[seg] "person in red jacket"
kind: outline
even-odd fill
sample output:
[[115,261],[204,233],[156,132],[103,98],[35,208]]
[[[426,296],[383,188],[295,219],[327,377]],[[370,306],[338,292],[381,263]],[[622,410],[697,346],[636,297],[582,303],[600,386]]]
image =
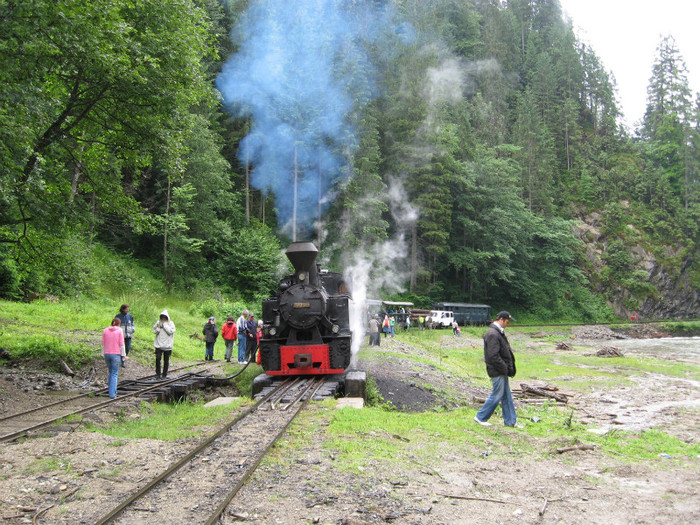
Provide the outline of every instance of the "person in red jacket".
[[263,322],[262,320],[258,320],[257,330],[256,335],[257,342],[256,357],[256,362],[257,364],[261,364],[260,348],[260,341],[263,336]]
[[224,323],[221,330],[221,334],[225,342],[225,356],[226,362],[230,362],[234,345],[238,338],[238,333],[236,323],[232,316],[228,316],[226,323]]

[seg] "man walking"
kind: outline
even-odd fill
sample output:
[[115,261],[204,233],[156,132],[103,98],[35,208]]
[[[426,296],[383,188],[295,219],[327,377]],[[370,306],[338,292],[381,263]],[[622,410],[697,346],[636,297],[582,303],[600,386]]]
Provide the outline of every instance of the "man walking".
[[505,426],[515,427],[517,420],[511,392],[509,385],[509,377],[514,377],[516,372],[515,359],[505,333],[505,329],[514,319],[508,311],[502,311],[497,314],[496,319],[491,325],[484,336],[484,355],[487,372],[492,381],[493,389],[490,395],[476,415],[473,420],[483,426],[491,426],[488,420],[500,402]]

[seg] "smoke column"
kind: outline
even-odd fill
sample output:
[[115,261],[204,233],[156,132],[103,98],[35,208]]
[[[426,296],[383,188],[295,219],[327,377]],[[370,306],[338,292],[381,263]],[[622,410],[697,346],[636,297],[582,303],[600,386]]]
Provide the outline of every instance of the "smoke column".
[[[336,0],[253,0],[232,35],[239,51],[230,57],[217,79],[217,86],[231,112],[251,121],[250,133],[241,141],[238,156],[242,164],[251,165],[251,184],[265,193],[274,192],[280,227],[290,235],[294,226],[300,238],[309,237],[320,210],[330,202],[327,196],[337,181],[348,176],[347,156],[354,151],[356,140],[347,117],[354,107],[350,89],[359,70],[373,88],[371,63],[365,51],[367,45],[377,40],[379,34],[391,27],[391,15],[387,9],[376,7],[381,2],[344,2]],[[297,225],[290,224],[294,215]],[[296,186],[296,202],[293,190]]]

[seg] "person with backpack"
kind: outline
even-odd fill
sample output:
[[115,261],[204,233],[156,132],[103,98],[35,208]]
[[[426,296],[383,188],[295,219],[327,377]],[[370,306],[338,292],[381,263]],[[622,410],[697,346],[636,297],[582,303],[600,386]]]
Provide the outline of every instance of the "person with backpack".
[[[130,312],[130,308],[128,304],[124,304],[120,306],[120,311],[116,316],[119,320],[120,318],[121,328],[124,338],[126,356],[129,355],[131,348],[132,338],[135,331],[135,320]],[[122,360],[122,367],[126,368],[126,360]]]
[[244,309],[240,317],[236,320],[236,325],[238,336],[238,363],[243,364],[246,362],[245,359],[247,340],[245,333],[246,324],[248,319],[249,311],[246,309]]
[[202,333],[205,337],[205,343],[206,347],[205,356],[205,360],[213,360],[214,349],[215,343],[218,337],[218,329],[216,325],[216,320],[214,316],[210,316],[208,322],[204,325]]

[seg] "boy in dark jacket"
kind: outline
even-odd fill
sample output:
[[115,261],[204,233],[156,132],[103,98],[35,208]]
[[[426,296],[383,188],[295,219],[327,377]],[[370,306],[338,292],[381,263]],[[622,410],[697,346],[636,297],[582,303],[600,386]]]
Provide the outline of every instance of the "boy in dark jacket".
[[496,320],[489,328],[484,337],[484,355],[487,373],[491,379],[493,387],[492,392],[473,420],[483,426],[488,426],[492,424],[487,422],[500,402],[505,425],[515,427],[517,420],[508,378],[516,374],[515,359],[505,333],[505,329],[513,319],[510,313],[505,310],[497,314]]

